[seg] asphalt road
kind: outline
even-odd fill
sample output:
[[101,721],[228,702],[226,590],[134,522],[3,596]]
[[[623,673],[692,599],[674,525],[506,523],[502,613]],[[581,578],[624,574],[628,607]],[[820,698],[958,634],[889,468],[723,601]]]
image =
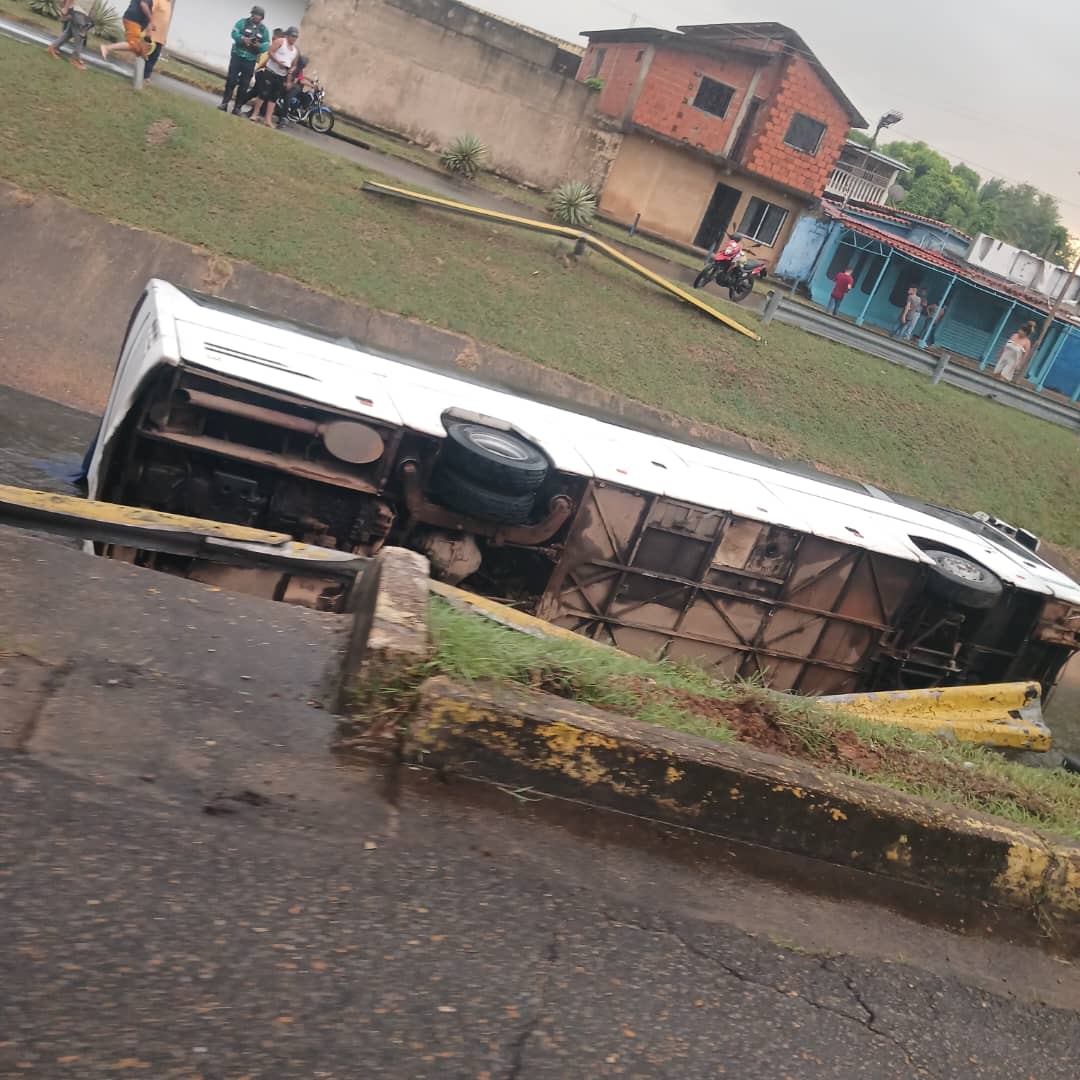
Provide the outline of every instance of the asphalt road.
[[[1080,1052],[1080,979],[1074,966],[1027,945],[927,926],[868,902],[816,897],[796,889],[805,867],[767,880],[751,875],[727,845],[436,778],[397,766],[336,761],[327,750],[333,719],[308,705],[338,631],[326,617],[238,598],[0,530],[0,746],[19,678],[35,676],[42,696],[22,751],[0,749],[0,1076],[193,1078],[390,1077],[532,1078],[653,1077],[910,1077],[1072,1078]],[[22,394],[0,391],[0,480],[63,488],[94,419]]]

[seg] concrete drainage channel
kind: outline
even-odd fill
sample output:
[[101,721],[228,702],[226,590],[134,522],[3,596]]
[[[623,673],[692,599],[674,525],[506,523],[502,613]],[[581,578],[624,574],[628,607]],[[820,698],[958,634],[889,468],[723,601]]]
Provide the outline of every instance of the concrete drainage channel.
[[341,701],[345,745],[394,752],[403,763],[573,801],[825,863],[892,883],[934,890],[958,901],[1034,915],[1071,939],[1080,915],[1080,848],[988,816],[945,807],[742,746],[720,745],[537,692],[457,684],[444,677],[417,677],[432,649],[426,618],[431,590],[425,559],[411,552],[389,548],[377,558],[378,573],[355,614],[354,641],[342,673]]
[[[740,745],[724,745],[667,730],[543,693],[478,685],[462,686],[431,672],[430,602],[433,590],[524,632],[550,632],[545,623],[430,582],[426,559],[410,551],[390,548],[363,562],[326,549],[309,549],[282,536],[143,510],[5,488],[0,491],[0,523],[70,536],[79,535],[251,565],[349,576],[351,621],[334,616],[348,637],[323,699],[340,717],[336,740],[338,751],[376,751],[408,766],[577,803],[586,815],[603,809],[853,874],[881,896],[915,888],[976,911],[990,909],[1051,932],[1055,947],[1074,950],[1080,943],[1080,848],[986,815],[952,809]],[[325,755],[326,726],[310,726],[282,713],[297,755],[309,761]],[[49,673],[26,661],[15,674],[32,689]],[[26,748],[33,715],[9,739],[12,748]],[[291,620],[304,610],[270,604]],[[85,722],[108,726],[108,715],[94,715]],[[274,684],[282,672],[267,670],[261,677]],[[76,552],[55,548],[68,559],[82,559]],[[282,685],[283,696],[298,688]]]

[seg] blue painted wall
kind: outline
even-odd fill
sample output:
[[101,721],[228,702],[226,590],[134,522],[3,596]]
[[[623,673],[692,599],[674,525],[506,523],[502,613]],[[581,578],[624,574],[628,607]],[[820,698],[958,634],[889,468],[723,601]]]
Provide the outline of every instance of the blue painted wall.
[[1080,394],[1080,333],[1074,331],[1066,340],[1043,384],[1046,389],[1054,390],[1075,400]]
[[791,281],[804,281],[809,273],[825,239],[831,228],[831,222],[823,221],[809,215],[804,215],[796,222],[789,239],[782,252],[775,269],[777,275]]

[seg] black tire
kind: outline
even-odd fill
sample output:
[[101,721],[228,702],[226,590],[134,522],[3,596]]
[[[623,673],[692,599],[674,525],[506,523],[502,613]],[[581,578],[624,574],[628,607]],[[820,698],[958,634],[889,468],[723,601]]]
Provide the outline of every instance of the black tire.
[[693,287],[696,289],[702,289],[712,281],[716,270],[711,266],[707,266],[698,273],[694,280]]
[[949,552],[926,548],[925,554],[935,562],[930,569],[928,588],[937,595],[954,602],[960,606],[975,610],[982,610],[994,607],[1001,597],[1004,587],[1000,579],[988,569],[968,558]]
[[307,123],[312,130],[318,133],[328,135],[332,131],[335,121],[335,117],[332,111],[323,107],[317,107],[310,112],[307,118]]
[[441,459],[447,470],[459,474],[488,489],[509,495],[532,494],[543,485],[549,470],[549,460],[538,448],[516,435],[479,424],[466,422],[453,422],[448,425],[447,436]]
[[753,291],[753,280],[749,278],[745,278],[740,281],[737,286],[733,286],[729,288],[729,296],[731,300],[736,303],[740,303],[748,297]]
[[532,515],[535,499],[535,493],[519,494],[507,494],[490,490],[461,474],[450,470],[440,464],[433,473],[430,486],[431,498],[451,509],[473,518],[500,524],[515,525],[527,522]]

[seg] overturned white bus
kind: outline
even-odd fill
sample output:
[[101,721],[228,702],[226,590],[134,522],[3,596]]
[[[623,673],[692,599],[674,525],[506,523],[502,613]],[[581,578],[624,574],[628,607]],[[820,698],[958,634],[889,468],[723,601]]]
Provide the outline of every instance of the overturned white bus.
[[[637,654],[697,660],[725,676],[763,677],[774,687],[810,695],[1030,678],[1050,690],[1071,653],[1080,647],[1080,587],[1036,556],[1032,537],[1015,538],[988,521],[888,496],[874,489],[792,471],[650,434],[367,351],[313,329],[152,280],[133,314],[89,471],[91,497],[286,532],[307,542],[370,555],[392,542],[428,555],[434,576],[529,609],[549,621]],[[103,554],[279,600],[335,610],[345,602],[341,584],[125,549],[101,548]]]

